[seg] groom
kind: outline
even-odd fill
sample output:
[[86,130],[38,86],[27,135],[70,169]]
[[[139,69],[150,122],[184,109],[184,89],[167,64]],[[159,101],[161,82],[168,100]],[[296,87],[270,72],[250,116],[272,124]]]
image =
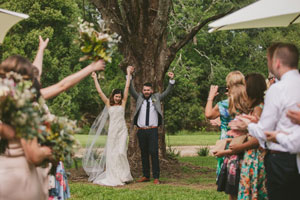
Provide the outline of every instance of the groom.
[[[134,123],[138,128],[137,135],[141,152],[142,165],[143,169],[143,177],[137,182],[145,182],[150,180],[150,170],[149,155],[151,155],[152,171],[153,176],[154,180],[154,184],[160,184],[159,178],[160,172],[159,164],[158,147],[158,128],[163,122],[163,116],[161,108],[161,100],[165,98],[171,91],[175,83],[174,76],[173,72],[168,72],[168,75],[170,78],[169,84],[166,90],[162,93],[153,93],[152,83],[144,83],[142,93],[137,93],[133,85],[131,80],[130,88],[130,92],[132,96],[136,99],[136,109],[134,115]],[[129,66],[127,70],[133,73],[135,67]]]

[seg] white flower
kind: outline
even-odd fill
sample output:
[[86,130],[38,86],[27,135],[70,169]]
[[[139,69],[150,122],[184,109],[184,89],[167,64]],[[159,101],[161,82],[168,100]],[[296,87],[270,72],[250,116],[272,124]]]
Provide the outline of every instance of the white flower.
[[25,100],[23,99],[18,99],[16,103],[16,106],[19,108],[23,107],[25,104]]
[[1,85],[0,88],[0,96],[7,96],[10,90],[7,86],[3,85]]

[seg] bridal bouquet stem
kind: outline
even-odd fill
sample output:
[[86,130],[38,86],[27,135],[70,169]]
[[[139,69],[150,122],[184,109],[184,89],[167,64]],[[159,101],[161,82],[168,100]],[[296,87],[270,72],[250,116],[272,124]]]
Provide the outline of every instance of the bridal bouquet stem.
[[119,43],[122,37],[115,33],[111,34],[110,35],[109,29],[106,28],[103,20],[99,20],[98,24],[100,29],[98,32],[95,28],[95,24],[87,22],[80,18],[78,18],[79,20],[78,25],[80,34],[78,42],[80,46],[81,50],[85,55],[81,58],[80,57],[80,61],[89,60],[96,61],[100,59],[102,59],[110,63],[112,59],[112,55],[117,48],[117,43]]

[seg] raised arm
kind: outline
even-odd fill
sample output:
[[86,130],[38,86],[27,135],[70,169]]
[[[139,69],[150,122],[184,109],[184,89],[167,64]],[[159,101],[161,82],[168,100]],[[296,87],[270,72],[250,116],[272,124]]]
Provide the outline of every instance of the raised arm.
[[175,80],[173,80],[174,78],[174,73],[172,72],[168,72],[168,75],[170,79],[169,82],[168,86],[164,92],[160,95],[160,100],[163,100],[171,91],[172,90],[175,83]]
[[126,85],[125,83],[124,95],[122,105],[124,108],[126,105],[126,101],[127,103],[129,89],[131,78],[131,72],[130,68],[127,68]]
[[40,79],[42,72],[42,67],[43,61],[44,51],[47,46],[49,39],[48,37],[45,41],[40,35],[39,37],[39,47],[35,58],[33,62],[33,64],[39,71],[38,77],[38,81],[40,81]]
[[[135,89],[133,85],[132,77],[130,77],[130,85],[129,90],[130,88],[130,94],[137,100],[139,95]],[[129,70],[131,75],[132,74],[134,70],[134,67],[130,66],[127,67],[127,73]]]
[[109,107],[109,100],[103,92],[97,79],[97,76],[95,72],[93,72],[92,75],[93,81],[94,79],[95,86],[100,97],[107,107],[108,105]]
[[218,86],[216,85],[211,85],[207,101],[205,109],[205,115],[207,119],[214,119],[220,116],[219,108],[217,103],[213,108],[213,101],[216,95],[218,95]]
[[45,99],[49,99],[52,98],[65,91],[72,87],[79,82],[84,78],[94,71],[103,70],[105,69],[105,62],[102,60],[98,60],[100,61],[94,62],[92,63],[83,69],[71,75],[70,75],[59,82],[51,86],[44,88],[43,88],[40,90],[42,95]]

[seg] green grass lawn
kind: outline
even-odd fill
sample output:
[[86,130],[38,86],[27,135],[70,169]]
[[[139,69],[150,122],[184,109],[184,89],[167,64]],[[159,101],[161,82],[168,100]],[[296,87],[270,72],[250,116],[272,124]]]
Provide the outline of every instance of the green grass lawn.
[[218,200],[223,200],[227,198],[223,193],[219,193],[212,189],[195,189],[183,186],[161,185],[152,185],[148,184],[141,188],[132,189],[119,187],[120,188],[102,187],[97,185],[77,183],[71,183],[71,192],[72,196],[71,200],[211,200],[209,199]]
[[219,200],[228,199],[227,195],[216,191],[215,178],[215,171],[217,160],[213,157],[196,157],[179,157],[179,162],[183,163],[181,170],[182,176],[178,178],[172,177],[161,177],[162,185],[155,185],[151,182],[145,183],[133,183],[119,187],[108,187],[96,185],[85,182],[71,182],[70,185],[72,200],[99,200],[149,200],[189,200],[189,199],[196,200],[211,200],[209,199]]
[[[166,143],[167,145],[176,146],[183,146],[202,145],[200,146],[207,145],[214,145],[219,136],[220,135],[214,132],[210,133],[205,132],[203,133],[198,132],[200,133],[196,134],[195,133],[183,135],[180,134],[176,135],[166,135]],[[82,147],[85,147],[88,139],[88,135],[75,135],[76,139],[78,139]],[[106,141],[106,136],[99,136],[97,143],[102,144],[104,145],[105,139]]]

